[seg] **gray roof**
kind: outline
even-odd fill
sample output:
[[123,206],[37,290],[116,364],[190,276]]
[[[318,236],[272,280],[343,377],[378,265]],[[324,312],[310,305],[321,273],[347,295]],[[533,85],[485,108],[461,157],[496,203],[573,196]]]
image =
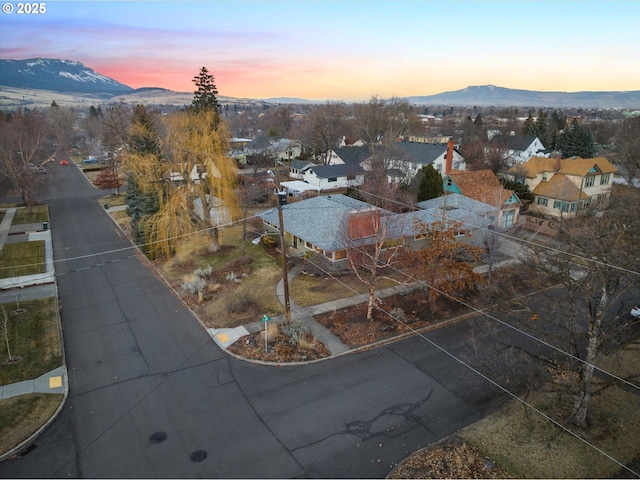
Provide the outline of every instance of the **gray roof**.
[[[326,251],[334,251],[345,247],[345,241],[340,236],[344,229],[347,214],[351,211],[358,210],[371,209],[373,205],[339,194],[314,197],[301,201],[285,205],[282,209],[284,226],[286,231]],[[279,225],[278,210],[274,208],[258,214],[263,220],[274,225]]]
[[398,142],[385,151],[385,158],[396,158],[426,165],[430,164],[445,153],[447,150],[447,144],[436,144],[402,141],[404,142]]
[[359,147],[342,147],[334,150],[334,153],[346,164],[360,164],[367,159],[372,156],[370,149],[366,146]]
[[534,142],[537,137],[533,136],[523,135],[495,135],[489,143],[492,146],[505,148],[510,150],[519,151],[524,151]]
[[364,175],[364,170],[358,164],[340,164],[338,165],[329,165],[315,166],[310,169],[318,178],[344,177],[350,175]]
[[[376,208],[369,204],[341,194],[336,195],[318,196],[283,206],[283,220],[285,231],[328,252],[344,249],[348,242],[343,238],[348,212],[356,210],[364,210]],[[383,226],[386,231],[386,236],[391,239],[412,236],[420,233],[416,227],[416,219],[430,224],[442,220],[445,213],[448,220],[458,221],[473,227],[485,228],[492,224],[491,213],[497,211],[494,207],[458,194],[452,194],[419,203],[420,210],[403,214],[394,214],[381,209]],[[259,214],[260,218],[275,226],[279,225],[278,211],[275,207]],[[368,238],[361,243],[372,243],[375,239]]]
[[289,162],[289,167],[292,169],[302,170],[306,167],[316,165],[312,163],[312,162],[304,160],[291,160],[293,161]]
[[449,220],[462,222],[476,227],[485,228],[493,223],[491,216],[497,217],[498,213],[498,209],[490,205],[462,195],[454,193],[417,203],[416,206],[422,210],[413,213],[417,214],[417,217],[430,223],[436,221],[442,221],[445,216]]

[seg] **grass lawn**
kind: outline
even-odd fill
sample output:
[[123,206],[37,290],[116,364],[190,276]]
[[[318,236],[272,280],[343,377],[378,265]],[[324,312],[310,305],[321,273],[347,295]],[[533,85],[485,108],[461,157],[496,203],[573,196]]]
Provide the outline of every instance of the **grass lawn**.
[[5,244],[0,254],[0,277],[5,278],[9,278],[15,276],[28,275],[42,273],[46,272],[45,257],[45,242],[41,240],[36,241],[11,243]]
[[2,304],[0,310],[0,319],[4,318],[3,307],[9,316],[9,344],[12,356],[21,359],[15,362],[8,362],[9,356],[3,337],[1,344],[2,348],[0,355],[0,384],[4,385],[17,382],[36,378],[62,365],[62,351],[56,298],[43,299],[20,302],[20,309],[25,311],[15,314],[11,313],[17,308],[16,302]]
[[120,195],[109,194],[102,197],[99,200],[100,205],[108,204],[111,207],[116,206],[120,206],[125,205],[126,201],[126,196],[122,192],[122,187]]
[[0,400],[0,454],[7,452],[27,439],[49,420],[63,400],[63,395],[55,394],[29,394]]
[[[612,478],[620,471],[621,467],[596,450],[553,424],[519,402],[512,402],[502,410],[484,418],[461,432],[462,438],[499,464],[517,478]],[[593,398],[588,418],[592,418],[590,430],[580,433],[592,444],[625,465],[640,453],[640,396],[612,386]],[[636,372],[640,359],[640,342],[620,350],[614,358],[605,359],[604,364],[614,362],[624,371],[631,369]],[[547,413],[557,404],[557,399],[538,392],[528,398],[528,402]],[[577,433],[576,428],[569,424],[568,428]]]
[[[292,299],[296,304],[306,307],[326,302],[337,299],[350,297],[360,294],[368,295],[368,286],[356,278],[355,274],[349,273],[338,277],[339,281],[329,278],[320,278],[302,274],[297,276],[290,284],[290,294]],[[394,282],[386,279],[382,279],[377,282],[376,290],[388,288],[398,284]]]
[[17,208],[12,223],[15,225],[19,224],[38,223],[49,220],[48,209],[47,205],[37,205],[31,207],[31,213],[27,207]]

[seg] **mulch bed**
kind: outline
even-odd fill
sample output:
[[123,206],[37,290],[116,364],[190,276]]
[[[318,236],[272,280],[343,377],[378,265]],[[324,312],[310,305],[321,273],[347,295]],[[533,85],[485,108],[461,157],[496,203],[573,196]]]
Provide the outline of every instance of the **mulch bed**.
[[419,290],[408,293],[396,295],[379,300],[377,307],[374,311],[373,320],[366,320],[367,304],[362,304],[313,317],[333,333],[345,344],[353,348],[388,339],[413,331],[417,331],[445,320],[469,312],[468,308],[447,298],[439,298],[434,305],[430,305],[423,290]]
[[265,351],[264,332],[259,332],[241,338],[228,347],[228,351],[247,359],[267,361],[268,362],[301,362],[319,359],[329,357],[330,353],[324,345],[307,334],[306,341],[301,344],[291,345],[289,338],[281,334],[272,339],[268,339],[268,350],[265,356]]

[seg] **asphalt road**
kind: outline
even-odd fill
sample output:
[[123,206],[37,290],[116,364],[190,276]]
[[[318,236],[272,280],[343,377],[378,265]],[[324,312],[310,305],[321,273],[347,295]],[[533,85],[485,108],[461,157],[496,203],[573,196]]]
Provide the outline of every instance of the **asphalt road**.
[[[260,366],[234,359],[220,350],[189,310],[185,308],[133,249],[96,200],[102,194],[94,190],[76,167],[53,164],[48,169],[49,186],[43,197],[49,205],[70,387],[70,395],[60,415],[37,440],[37,447],[27,455],[0,463],[0,477],[165,478],[381,478],[411,452],[477,420],[501,398],[500,392],[423,339],[415,338],[378,349],[303,366],[289,367]],[[455,354],[465,349],[464,323],[432,332],[429,337]]]

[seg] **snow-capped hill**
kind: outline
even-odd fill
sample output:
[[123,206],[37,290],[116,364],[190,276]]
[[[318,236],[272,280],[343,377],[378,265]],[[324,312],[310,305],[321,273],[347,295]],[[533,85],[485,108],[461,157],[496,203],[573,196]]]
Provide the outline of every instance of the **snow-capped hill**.
[[60,92],[70,92],[112,95],[130,93],[133,89],[110,78],[98,73],[79,62],[75,61],[41,58],[34,58],[21,60],[0,60],[0,85]]

